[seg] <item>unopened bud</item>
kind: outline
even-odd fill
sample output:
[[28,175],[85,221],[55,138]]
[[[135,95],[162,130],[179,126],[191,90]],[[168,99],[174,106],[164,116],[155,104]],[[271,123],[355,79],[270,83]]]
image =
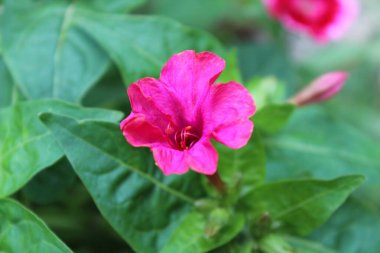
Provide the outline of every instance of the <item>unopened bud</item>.
[[345,83],[348,77],[348,72],[330,72],[319,77],[313,81],[301,91],[288,101],[298,106],[302,106],[310,104],[317,103],[327,100],[336,95],[341,89]]
[[216,235],[228,222],[230,217],[230,213],[225,209],[221,208],[217,208],[212,211],[209,216],[208,221],[205,228],[205,237],[210,238]]

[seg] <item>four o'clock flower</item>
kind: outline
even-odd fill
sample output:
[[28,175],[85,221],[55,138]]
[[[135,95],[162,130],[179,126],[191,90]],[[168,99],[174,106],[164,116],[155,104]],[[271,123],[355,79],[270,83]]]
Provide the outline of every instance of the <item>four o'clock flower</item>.
[[236,149],[243,147],[250,139],[253,129],[253,123],[249,119],[255,112],[254,102],[247,89],[240,84],[232,81],[225,84],[218,84],[214,83],[225,67],[225,61],[211,52],[194,53],[196,52],[189,50],[172,56],[162,69],[159,79],[145,78],[139,80],[128,87],[128,93],[132,109],[131,114],[121,122],[120,126],[124,136],[131,145],[137,147],[150,147],[157,165],[165,175],[176,174],[182,174],[191,169],[202,174],[211,175],[215,173],[217,169],[218,155],[210,140],[215,140],[231,148]]
[[271,15],[282,22],[284,26],[293,31],[297,32],[306,33],[310,35],[320,42],[339,39],[347,30],[357,15],[359,9],[357,0],[263,0],[264,3]]
[[327,100],[336,95],[341,89],[345,83],[348,77],[348,73],[342,71],[338,72],[333,72],[327,73],[319,77],[313,81],[307,86],[292,98],[288,101],[299,106],[308,105],[308,104],[317,103]]

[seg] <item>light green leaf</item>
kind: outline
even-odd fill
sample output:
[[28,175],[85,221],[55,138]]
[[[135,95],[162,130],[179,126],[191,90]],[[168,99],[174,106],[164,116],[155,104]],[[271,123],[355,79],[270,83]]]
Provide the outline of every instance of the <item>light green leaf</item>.
[[178,176],[177,175],[165,176],[154,164],[151,153],[146,149],[136,149],[127,144],[120,130],[118,125],[102,122],[92,122],[88,121],[78,122],[72,119],[51,114],[43,114],[42,119],[51,130],[63,149],[70,162],[92,196],[100,211],[115,229],[133,248],[137,252],[155,253],[161,251],[194,204],[195,198],[205,194],[199,184],[200,178],[194,173]]
[[255,101],[255,103],[257,110],[261,110],[263,107],[268,106],[273,104],[277,104],[284,103],[285,97],[285,85],[275,78],[271,76],[266,77],[255,77],[246,82],[246,86],[249,91],[253,97]]
[[34,1],[26,0],[20,1],[6,0],[4,6],[3,51],[5,59],[12,75],[24,95],[29,99],[46,98],[59,98],[71,101],[78,102],[90,87],[102,76],[109,64],[109,57],[84,32],[73,26],[72,19],[77,13],[77,7],[74,2],[66,1]]
[[71,253],[72,251],[60,240],[53,233],[39,218],[20,204],[13,200],[9,199],[2,199],[0,202],[0,250],[9,253],[17,253],[21,252],[36,253]]
[[164,247],[160,252],[163,253],[195,253],[208,252],[208,251],[224,244],[229,241],[240,232],[244,225],[244,219],[242,215],[236,214],[229,218],[227,225],[221,229],[218,234],[210,238],[205,235],[205,227],[207,227],[207,218],[202,214],[194,212],[190,212],[184,219],[174,232]]
[[287,125],[281,133],[277,135],[265,138],[264,143],[267,148],[268,160],[267,174],[269,179],[301,178],[310,177],[324,179],[328,179],[351,174],[363,174],[367,177],[366,186],[375,186],[379,184],[380,180],[380,146],[377,140],[369,137],[366,133],[331,115],[321,107],[313,106],[314,107],[301,108],[296,111]]
[[358,199],[352,198],[332,216],[330,220],[314,233],[312,234],[311,238],[320,242],[330,247],[335,249],[340,253],[378,253],[380,246],[380,237],[378,236],[380,233],[380,213],[378,208],[369,207],[362,199]]
[[280,222],[280,228],[284,229],[288,232],[292,232],[303,235],[307,234],[311,232],[326,221],[331,215],[364,180],[363,176],[346,176],[331,181],[309,180],[284,181],[271,183],[260,186],[247,194],[243,199],[244,202],[251,211],[251,215],[257,220],[262,214],[267,213],[273,222]]
[[238,150],[230,149],[223,145],[216,145],[219,155],[218,169],[223,181],[227,184],[227,188],[230,190],[237,186],[241,187],[243,192],[251,189],[262,183],[265,179],[266,155],[259,131],[254,131],[253,135],[246,146]]
[[326,248],[322,245],[317,243],[294,237],[275,234],[271,234],[260,241],[260,248],[266,253],[337,253],[334,251]]
[[79,15],[75,18],[75,23],[88,32],[107,52],[116,64],[122,73],[125,84],[128,85],[140,78],[148,76],[153,76],[157,77],[162,67],[172,54],[188,49],[193,49],[199,51],[212,51],[218,53],[223,53],[221,46],[214,38],[206,33],[186,27],[178,23],[162,17],[132,16],[128,16],[104,14],[95,14],[97,13],[82,10]]
[[[292,247],[280,236],[275,234],[272,234],[267,236],[260,241],[260,246],[261,250],[265,253],[296,253],[296,251],[293,251]],[[305,253],[307,252],[303,252],[301,253]]]
[[290,236],[284,236],[284,239],[296,250],[291,252],[300,253],[338,253],[335,251],[327,248],[321,244],[311,241],[303,239]]
[[57,161],[63,155],[62,151],[48,130],[38,119],[38,114],[42,112],[53,112],[65,115],[69,115],[78,119],[95,119],[115,122],[120,120],[122,114],[118,112],[114,111],[99,109],[81,109],[61,101],[49,100],[35,100],[21,103],[0,110],[0,198],[10,195],[19,189],[31,179],[36,173]]
[[269,133],[274,133],[280,130],[285,126],[289,119],[295,109],[295,106],[290,104],[283,104],[281,105],[268,105],[261,109],[254,115],[253,119],[255,126],[264,132]]

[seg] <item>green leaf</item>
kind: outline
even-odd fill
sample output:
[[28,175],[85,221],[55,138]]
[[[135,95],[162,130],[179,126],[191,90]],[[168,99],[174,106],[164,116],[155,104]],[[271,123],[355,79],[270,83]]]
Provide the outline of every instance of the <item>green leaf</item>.
[[76,181],[76,176],[72,169],[70,164],[66,158],[63,158],[51,167],[46,169],[42,171],[33,178],[22,190],[22,196],[26,198],[29,201],[39,204],[49,204],[57,202],[67,195],[69,191],[73,186]]
[[373,208],[364,203],[362,198],[358,200],[353,197],[332,216],[330,220],[314,233],[312,234],[311,238],[320,242],[327,246],[335,249],[340,253],[378,253],[380,246],[380,239],[378,236],[380,233],[380,213],[378,208]]
[[51,130],[63,149],[70,162],[92,196],[100,211],[115,229],[133,248],[137,252],[160,252],[186,216],[189,211],[193,206],[196,198],[205,194],[199,184],[200,178],[194,173],[190,173],[180,176],[165,176],[154,164],[151,153],[146,149],[136,149],[127,144],[120,130],[118,125],[104,122],[92,122],[88,121],[78,122],[72,119],[51,114],[43,114],[42,119]]
[[71,253],[72,251],[60,240],[53,233],[43,222],[30,211],[15,201],[10,199],[2,199],[0,202],[0,250],[9,253],[27,252],[34,253]]
[[199,51],[211,51],[223,53],[221,46],[214,38],[206,33],[186,27],[178,23],[162,17],[132,16],[127,16],[104,14],[97,14],[93,12],[82,10],[75,20],[76,24],[88,32],[107,52],[116,64],[122,73],[125,84],[128,85],[140,78],[148,76],[153,76],[157,77],[162,67],[172,54],[188,49],[193,49]]
[[260,77],[255,77],[246,82],[246,86],[249,91],[253,97],[255,101],[256,109],[260,110],[264,107],[273,104],[277,104],[284,103],[285,97],[285,85],[272,76],[262,78]]
[[10,74],[6,66],[4,61],[0,54],[0,108],[5,107],[11,105],[14,89],[14,85]]
[[312,107],[298,109],[294,114],[284,130],[280,134],[265,138],[264,143],[267,148],[268,160],[267,174],[269,179],[301,178],[310,177],[324,179],[328,179],[351,174],[363,174],[367,177],[366,186],[375,186],[379,184],[380,180],[380,146],[377,140],[369,137],[367,133],[355,128],[346,122],[331,115],[321,107],[314,106]]
[[262,185],[248,193],[243,199],[244,202],[251,211],[253,218],[258,219],[262,214],[267,213],[273,222],[279,222],[280,229],[286,229],[287,232],[292,232],[303,235],[307,234],[311,232],[326,221],[331,215],[364,180],[363,176],[346,176],[331,181],[309,180],[301,180],[277,182]]
[[121,113],[114,111],[98,109],[83,109],[60,101],[50,100],[37,100],[33,101],[20,103],[0,110],[0,198],[10,195],[19,189],[25,184],[38,172],[56,162],[63,154],[61,148],[57,145],[55,140],[51,135],[47,128],[39,121],[38,114],[42,112],[53,112],[65,115],[69,115],[78,119],[95,119],[115,122],[121,119]]
[[284,239],[296,250],[291,252],[293,252],[298,253],[296,252],[303,253],[336,253],[336,251],[327,248],[321,244],[311,241],[303,239],[290,236],[284,236]]
[[251,189],[262,183],[265,179],[265,175],[266,157],[264,145],[263,145],[259,131],[254,131],[253,135],[246,146],[240,149],[236,150],[228,148],[225,146],[220,144],[216,145],[219,154],[218,171],[226,184],[228,189],[233,189],[237,186],[241,187],[243,192]]
[[78,102],[90,87],[102,76],[109,64],[109,58],[97,44],[82,31],[74,26],[72,21],[77,12],[77,7],[74,2],[64,1],[34,1],[26,0],[20,1],[6,0],[4,6],[3,22],[7,25],[3,27],[3,53],[11,73],[16,82],[25,96],[30,99],[45,98],[59,98],[74,102]]
[[[264,253],[296,253],[288,243],[280,236],[275,234],[272,234],[267,236],[260,241],[260,247]],[[307,252],[303,252],[301,253],[305,253]]]
[[294,237],[281,235],[277,234],[271,234],[260,241],[260,248],[266,253],[336,253],[335,251],[328,249],[321,245],[317,243],[298,238]]
[[103,12],[125,12],[130,11],[134,9],[145,2],[145,0],[111,0],[113,1],[105,0],[91,0],[89,1],[80,1],[78,2],[78,6],[80,6],[86,9],[92,9],[97,10]]
[[295,109],[295,106],[290,104],[284,104],[280,105],[268,105],[261,109],[254,115],[253,120],[256,127],[267,133],[274,133],[282,129],[287,123],[290,117]]
[[234,49],[229,51],[226,57],[226,67],[224,71],[222,72],[217,81],[219,83],[226,83],[230,81],[234,81],[242,84],[243,82],[238,63],[237,53],[237,49]]
[[163,253],[185,253],[206,252],[224,244],[229,241],[240,232],[244,225],[244,219],[242,215],[234,214],[229,220],[227,225],[221,229],[218,234],[210,238],[205,235],[205,226],[207,229],[207,218],[202,214],[194,212],[190,212],[184,219],[174,232],[164,247],[160,252]]

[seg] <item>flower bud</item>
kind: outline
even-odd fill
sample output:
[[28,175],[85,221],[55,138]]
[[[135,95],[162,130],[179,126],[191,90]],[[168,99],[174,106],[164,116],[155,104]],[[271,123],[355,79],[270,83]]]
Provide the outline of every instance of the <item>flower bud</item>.
[[329,99],[336,95],[341,89],[347,80],[348,74],[347,72],[330,72],[319,77],[313,81],[307,86],[292,98],[289,101],[289,102],[299,106],[302,106],[315,103],[318,103]]

